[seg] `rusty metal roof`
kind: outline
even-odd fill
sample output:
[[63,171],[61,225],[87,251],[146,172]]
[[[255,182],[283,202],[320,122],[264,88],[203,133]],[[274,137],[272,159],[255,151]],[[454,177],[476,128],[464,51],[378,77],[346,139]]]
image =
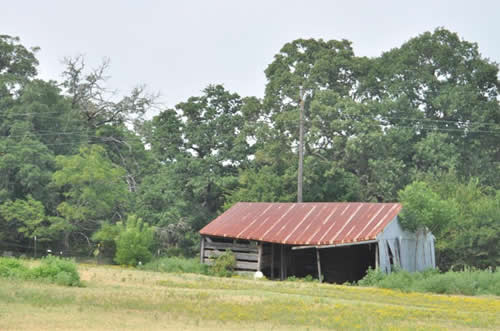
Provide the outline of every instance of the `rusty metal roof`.
[[294,245],[329,245],[372,240],[397,216],[402,206],[398,203],[360,203],[356,202],[342,203],[253,203],[241,202],[236,204],[200,230],[200,234],[205,235],[243,239]]

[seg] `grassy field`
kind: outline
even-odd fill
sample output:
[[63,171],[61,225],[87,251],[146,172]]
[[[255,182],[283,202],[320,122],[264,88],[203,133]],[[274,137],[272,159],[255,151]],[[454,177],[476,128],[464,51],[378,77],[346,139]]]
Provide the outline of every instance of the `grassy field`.
[[151,330],[162,329],[183,330],[285,330],[350,329],[500,329],[500,297],[478,297],[448,296],[417,293],[406,293],[383,289],[353,287],[314,283],[258,281],[234,278],[228,279],[189,274],[172,274],[152,272],[108,266],[79,265],[79,270],[86,287],[69,287],[26,281],[13,281],[0,278],[0,330],[95,330],[118,329]]

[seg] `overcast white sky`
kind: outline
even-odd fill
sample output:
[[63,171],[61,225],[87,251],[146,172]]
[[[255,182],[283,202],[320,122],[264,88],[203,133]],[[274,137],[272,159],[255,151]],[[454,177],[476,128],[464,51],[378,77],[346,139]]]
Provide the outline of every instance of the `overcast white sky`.
[[356,54],[362,56],[376,56],[423,32],[442,26],[456,32],[465,40],[478,42],[482,55],[500,63],[499,20],[500,1],[491,0],[442,0],[405,1],[401,0],[349,1],[332,0],[328,1],[257,0],[245,1],[186,1],[109,0],[61,1],[50,0],[38,1],[9,0],[0,2],[0,33],[20,37],[24,46],[40,46],[41,50],[38,54],[40,76],[45,79],[60,79],[62,57],[84,54],[90,64],[97,64],[104,56],[111,59],[109,87],[125,92],[138,84],[146,84],[151,92],[158,91],[162,94],[161,100],[171,106],[201,92],[210,83],[223,83],[226,88],[243,96],[253,95],[262,97],[266,82],[264,70],[284,43],[300,38],[351,39]]

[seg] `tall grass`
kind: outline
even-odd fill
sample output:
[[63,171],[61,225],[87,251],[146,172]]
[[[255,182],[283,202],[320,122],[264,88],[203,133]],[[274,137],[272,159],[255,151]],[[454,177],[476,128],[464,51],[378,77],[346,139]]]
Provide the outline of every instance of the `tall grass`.
[[441,274],[438,270],[429,270],[421,272],[410,272],[399,270],[390,274],[386,274],[378,270],[374,270],[370,269],[365,277],[357,283],[361,286],[371,286],[392,289],[397,289],[406,292],[428,292],[442,294],[457,294],[473,296],[476,295],[495,295],[500,296],[500,271],[480,270],[449,271]]
[[80,277],[75,262],[71,260],[50,256],[48,256],[41,259],[39,265],[30,268],[20,261],[14,258],[0,258],[0,277],[12,279],[31,280],[36,280],[68,286],[81,286]]
[[174,273],[191,273],[215,276],[224,277],[229,277],[233,275],[236,264],[236,260],[234,254],[227,250],[225,253],[218,256],[212,266],[200,263],[199,259],[195,258],[174,257],[165,257],[154,260],[142,266],[138,267],[143,270]]
[[80,276],[90,285],[86,288],[71,288],[40,283],[12,281],[0,278],[0,330],[108,329],[135,330],[163,330],[167,328],[181,330],[268,330],[283,331],[299,329],[377,330],[398,329],[424,330],[447,329],[465,330],[472,329],[500,330],[500,301],[498,297],[465,297],[412,293],[374,288],[355,288],[346,286],[303,282],[256,281],[247,279],[208,277],[192,274],[166,273],[152,272],[115,266],[98,266],[94,264],[79,265]]
[[177,273],[191,273],[209,275],[210,273],[210,266],[203,264],[201,264],[197,258],[170,257],[163,257],[152,261],[142,266],[137,267],[143,270],[162,272]]

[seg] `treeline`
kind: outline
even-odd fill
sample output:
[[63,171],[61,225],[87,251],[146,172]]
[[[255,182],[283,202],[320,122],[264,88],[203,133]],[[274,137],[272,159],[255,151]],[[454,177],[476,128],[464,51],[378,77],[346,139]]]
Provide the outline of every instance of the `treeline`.
[[349,41],[301,39],[285,44],[265,71],[267,81],[264,98],[242,97],[220,85],[212,85],[171,109],[164,108],[151,120],[144,120],[143,115],[153,108],[163,107],[144,88],[137,88],[119,99],[105,85],[107,62],[94,69],[89,69],[82,58],[67,58],[62,82],[37,79],[36,49],[27,49],[16,37],[0,36],[0,250],[33,255],[35,239],[39,252],[49,249],[68,255],[115,255],[119,228],[126,232],[126,220],[130,218],[152,231],[154,239],[147,248],[155,254],[194,256],[198,250],[198,230],[236,201],[296,201],[299,103],[303,94],[305,113],[304,201],[401,201],[406,205],[402,220],[407,228],[427,227],[437,238],[438,265],[444,269],[469,265],[480,267],[497,266],[500,262],[500,119],[498,64],[480,55],[477,44],[465,41],[454,33],[441,28],[420,35],[376,58],[356,57]]

